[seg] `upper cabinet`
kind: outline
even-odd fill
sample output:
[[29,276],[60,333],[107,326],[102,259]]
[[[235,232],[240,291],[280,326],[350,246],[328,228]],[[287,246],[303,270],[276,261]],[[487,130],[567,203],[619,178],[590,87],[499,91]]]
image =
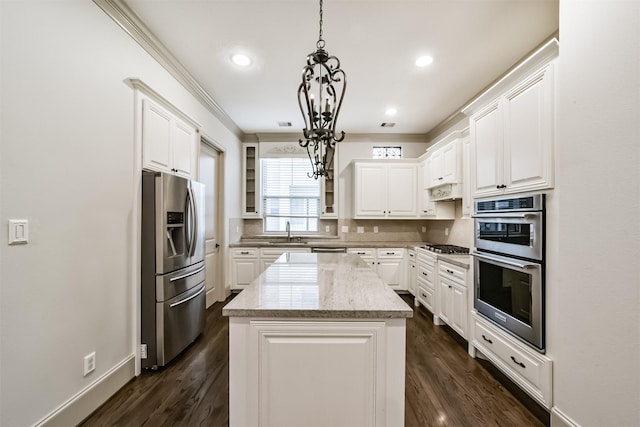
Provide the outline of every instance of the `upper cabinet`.
[[557,39],[548,43],[462,111],[470,117],[471,156],[471,179],[473,183],[473,197],[481,197],[552,188],[554,184],[554,161],[553,154],[555,121],[554,116],[555,91],[554,74],[554,60],[557,56],[558,48]]
[[333,156],[333,161],[329,169],[329,176],[323,176],[320,183],[321,185],[321,205],[320,218],[338,218],[338,181],[336,173],[338,162],[338,151],[334,147]]
[[456,184],[461,182],[461,159],[460,142],[456,139],[439,148],[430,155],[431,159],[431,164],[430,179],[428,185],[429,188],[437,187],[446,184]]
[[419,172],[418,176],[419,182],[419,187],[418,198],[420,202],[419,213],[419,217],[426,219],[445,219],[450,220],[455,219],[455,206],[453,201],[434,202],[431,198],[431,192],[427,185],[431,182],[431,157],[424,157],[419,164]]
[[242,166],[242,218],[261,218],[261,212],[260,169],[260,164],[258,144],[254,143],[243,143]]
[[359,160],[353,162],[355,182],[354,191],[354,218],[398,218],[413,219],[417,218],[417,163],[413,161],[373,160]]

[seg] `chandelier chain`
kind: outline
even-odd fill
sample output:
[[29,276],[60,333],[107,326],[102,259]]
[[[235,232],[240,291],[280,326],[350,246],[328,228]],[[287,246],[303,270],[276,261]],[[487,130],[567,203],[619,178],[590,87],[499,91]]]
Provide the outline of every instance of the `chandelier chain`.
[[317,43],[317,47],[320,48],[324,48],[325,42],[322,37],[323,35],[323,28],[322,30],[323,22],[323,0],[320,0],[319,3],[319,38]]

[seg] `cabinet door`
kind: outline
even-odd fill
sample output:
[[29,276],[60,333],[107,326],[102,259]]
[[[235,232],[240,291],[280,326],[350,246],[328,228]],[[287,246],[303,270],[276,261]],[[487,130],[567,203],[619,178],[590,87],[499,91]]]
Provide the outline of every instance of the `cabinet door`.
[[552,142],[553,134],[551,93],[547,69],[538,73],[505,95],[504,108],[504,138],[505,172],[504,183],[507,187],[507,192],[518,192],[541,188],[547,188],[552,186]]
[[450,322],[450,326],[465,339],[467,337],[468,321],[468,315],[467,292],[466,288],[454,284],[450,290],[452,300],[451,302],[452,306]]
[[474,155],[473,170],[475,186],[474,195],[478,197],[490,195],[501,194],[503,190],[498,187],[503,185],[502,179],[503,161],[503,136],[501,114],[498,103],[496,102],[478,113],[472,116],[470,120],[470,132],[473,143],[473,151]]
[[430,160],[430,172],[429,187],[437,186],[443,183],[444,177],[444,165],[443,150],[439,149],[429,156]]
[[176,119],[172,128],[172,165],[177,174],[189,178],[195,175],[194,164],[197,157],[194,150],[197,146],[197,131],[191,126],[181,121]]
[[386,165],[358,164],[355,168],[355,216],[380,217],[384,217],[386,213],[387,184]]
[[396,217],[417,217],[417,165],[413,164],[398,164],[396,165],[388,165],[388,176],[387,181],[388,185],[387,194],[387,212],[389,216]]
[[430,200],[430,193],[428,189],[431,183],[430,179],[431,179],[430,171],[431,165],[431,157],[428,157],[420,163],[419,168],[420,188],[419,186],[420,200],[420,217],[428,217],[435,214],[435,203]]
[[378,274],[385,283],[395,289],[404,289],[403,282],[403,264],[402,260],[394,259],[382,259],[378,258],[377,269]]
[[451,313],[452,309],[451,304],[451,290],[452,284],[447,281],[440,278],[438,285],[437,299],[438,303],[437,307],[438,317],[444,322],[450,325],[451,323]]
[[259,218],[261,214],[260,197],[260,162],[257,144],[251,143],[243,144],[242,173],[242,218]]
[[172,115],[165,109],[147,99],[143,99],[143,116],[142,120],[143,124],[142,138],[143,152],[143,165],[148,168],[165,172],[171,172],[171,141]]
[[462,182],[462,218],[469,218],[472,214],[474,210],[472,195],[472,185],[473,187],[471,170],[472,154],[472,146],[470,138],[466,138],[462,144],[463,175]]
[[444,183],[456,183],[460,182],[460,178],[459,174],[460,164],[459,142],[457,140],[449,143],[441,149],[442,153],[441,156],[442,168],[441,173]]
[[247,286],[259,275],[258,266],[258,259],[232,259],[232,288],[242,288]]

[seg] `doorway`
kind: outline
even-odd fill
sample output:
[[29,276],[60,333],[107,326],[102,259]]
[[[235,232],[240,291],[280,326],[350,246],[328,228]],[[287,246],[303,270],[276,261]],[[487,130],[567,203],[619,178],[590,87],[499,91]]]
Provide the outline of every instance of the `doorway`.
[[203,138],[200,145],[199,168],[199,181],[205,184],[205,263],[206,273],[205,277],[206,291],[206,304],[207,308],[215,302],[224,300],[224,273],[221,261],[223,257],[220,250],[223,243],[223,229],[222,224],[224,208],[222,195],[223,191],[223,163],[224,153],[212,143]]

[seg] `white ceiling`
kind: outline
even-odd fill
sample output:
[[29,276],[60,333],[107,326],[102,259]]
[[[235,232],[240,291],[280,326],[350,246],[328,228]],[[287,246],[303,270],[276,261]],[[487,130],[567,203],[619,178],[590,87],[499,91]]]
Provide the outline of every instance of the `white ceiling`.
[[[327,51],[340,59],[348,84],[337,128],[348,133],[426,134],[454,113],[508,69],[558,30],[558,0],[325,0],[323,32]],[[297,90],[307,55],[315,50],[319,26],[319,2],[313,0],[126,0],[127,4],[244,133],[301,132],[303,122],[297,101]],[[241,69],[230,62],[230,56],[237,51],[248,53],[255,62],[246,69]],[[415,58],[425,54],[433,55],[435,63],[425,68],[417,68],[414,64]],[[392,105],[399,111],[395,117],[385,117],[385,109]],[[394,128],[380,128],[381,122],[397,122]],[[292,128],[278,127],[280,121],[292,121]]]

